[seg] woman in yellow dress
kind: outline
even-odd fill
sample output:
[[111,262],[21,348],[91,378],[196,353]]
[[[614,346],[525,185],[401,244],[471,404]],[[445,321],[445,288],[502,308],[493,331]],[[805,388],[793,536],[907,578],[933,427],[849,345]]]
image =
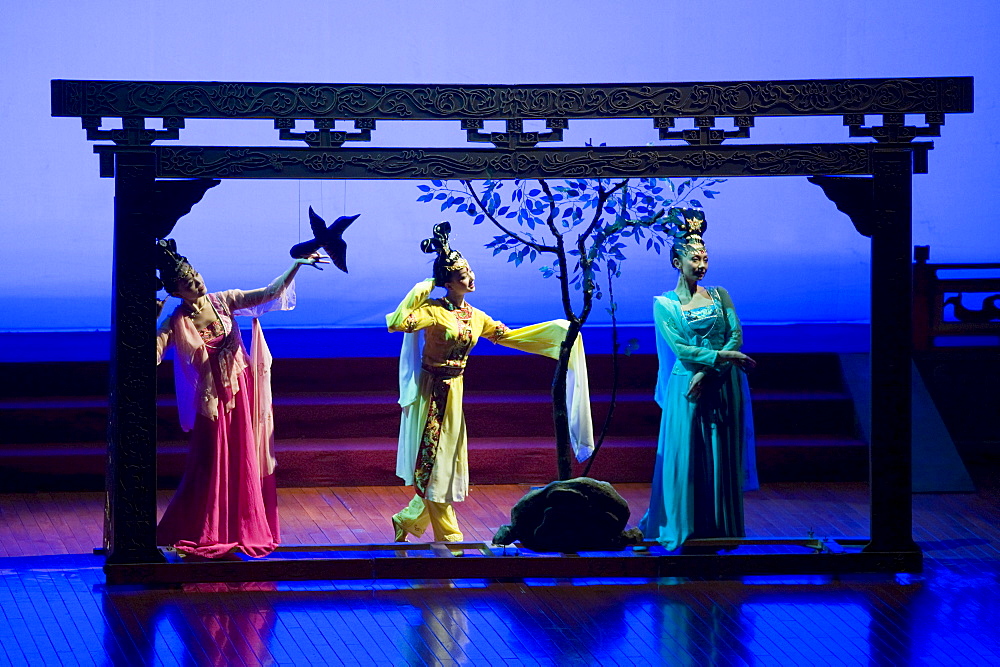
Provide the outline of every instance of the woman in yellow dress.
[[[468,492],[469,477],[466,428],[463,410],[463,375],[468,355],[480,338],[520,350],[556,358],[568,326],[567,320],[556,320],[512,330],[466,302],[466,296],[475,291],[475,274],[464,256],[449,247],[450,225],[446,221],[435,226],[433,237],[421,242],[424,253],[436,253],[432,278],[417,283],[394,312],[386,316],[389,331],[406,333],[400,360],[400,401],[403,411],[400,428],[396,474],[415,489],[415,494],[408,506],[392,517],[395,541],[405,541],[407,533],[419,538],[430,524],[436,541],[463,541],[452,503],[463,501]],[[567,401],[570,412],[571,438],[578,460],[585,460],[594,448],[586,367],[582,339],[578,339],[571,354]],[[444,287],[448,293],[440,298],[429,298],[434,286]]]

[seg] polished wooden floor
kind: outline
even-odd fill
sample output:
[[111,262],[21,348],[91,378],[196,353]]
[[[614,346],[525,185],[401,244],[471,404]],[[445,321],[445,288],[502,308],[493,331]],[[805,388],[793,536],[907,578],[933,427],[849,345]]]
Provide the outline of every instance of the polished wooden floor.
[[[100,558],[89,553],[100,541],[104,498],[97,493],[0,495],[0,665],[116,665],[286,665],[361,664],[404,665],[641,665],[820,664],[825,665],[1000,664],[1000,492],[988,475],[978,494],[914,495],[915,536],[926,555],[925,574],[893,577],[747,577],[737,581],[652,580],[629,581],[590,580],[317,582],[198,585],[156,590],[104,586]],[[287,544],[374,543],[392,539],[386,513],[409,499],[401,486],[281,489],[282,540]],[[746,495],[748,534],[758,536],[858,536],[867,533],[867,492],[864,484],[772,484]],[[525,487],[477,486],[459,512],[467,538],[488,540]],[[645,509],[647,485],[619,485],[637,520]],[[158,497],[162,509],[169,492]]]

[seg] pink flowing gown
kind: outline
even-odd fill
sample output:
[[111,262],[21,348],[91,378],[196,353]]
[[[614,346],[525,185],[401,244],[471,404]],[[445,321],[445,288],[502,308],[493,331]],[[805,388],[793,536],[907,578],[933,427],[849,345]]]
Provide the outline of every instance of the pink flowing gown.
[[[263,472],[258,438],[255,434],[255,420],[260,420],[255,401],[255,367],[248,356],[232,314],[239,292],[235,291],[208,295],[220,318],[214,327],[198,333],[204,345],[177,346],[176,354],[200,358],[200,363],[186,362],[186,372],[211,373],[211,382],[202,382],[193,394],[201,400],[217,399],[217,416],[206,415],[204,410],[195,411],[189,449],[182,480],[157,526],[157,544],[174,546],[179,552],[207,558],[218,558],[239,550],[252,557],[262,557],[274,550],[279,541],[275,477],[272,470]],[[193,328],[188,322],[177,320],[177,313],[171,317],[173,337],[179,341],[178,329]],[[188,391],[178,390],[178,403],[184,402]],[[178,372],[178,382],[182,384],[184,373]]]

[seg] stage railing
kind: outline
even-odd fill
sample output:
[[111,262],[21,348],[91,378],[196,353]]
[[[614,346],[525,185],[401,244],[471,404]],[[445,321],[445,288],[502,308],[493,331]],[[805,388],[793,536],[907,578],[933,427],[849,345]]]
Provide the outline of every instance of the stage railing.
[[[913,272],[914,299],[913,312],[913,343],[915,351],[926,351],[934,348],[939,344],[938,337],[972,336],[979,337],[995,336],[994,345],[1000,345],[1000,267],[1000,263],[929,263],[930,246],[915,246]],[[994,277],[971,276],[942,277],[938,271],[949,271],[970,273],[994,272]],[[979,309],[967,307],[964,296],[973,294],[984,295]],[[946,319],[949,305],[953,318]]]

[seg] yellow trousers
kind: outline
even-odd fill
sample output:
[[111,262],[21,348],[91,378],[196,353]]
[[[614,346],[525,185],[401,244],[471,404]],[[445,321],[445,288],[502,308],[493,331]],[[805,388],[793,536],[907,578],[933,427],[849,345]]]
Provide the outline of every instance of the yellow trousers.
[[451,503],[439,503],[425,500],[416,494],[408,505],[393,517],[397,523],[407,532],[417,537],[421,537],[429,523],[432,527],[435,541],[447,541],[452,542],[463,541],[463,536],[458,526],[456,514]]

